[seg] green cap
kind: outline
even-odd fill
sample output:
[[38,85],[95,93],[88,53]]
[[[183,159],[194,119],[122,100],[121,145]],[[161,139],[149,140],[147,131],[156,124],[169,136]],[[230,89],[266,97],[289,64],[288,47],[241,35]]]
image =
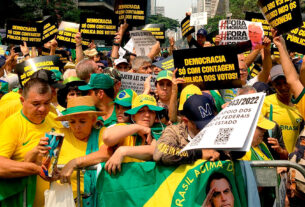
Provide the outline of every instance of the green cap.
[[157,81],[159,81],[163,79],[167,79],[171,81],[172,81],[173,73],[172,71],[168,70],[163,70],[160,72],[159,73],[157,77]]
[[142,94],[138,96],[132,101],[132,108],[129,110],[125,111],[125,113],[131,115],[135,115],[139,110],[145,106],[146,106],[152,111],[161,111],[165,108],[157,106],[157,104],[156,100],[153,96],[144,94]]
[[131,107],[132,103],[132,102],[137,95],[137,93],[131,89],[123,89],[125,90],[121,90],[117,95],[114,101],[114,103],[115,103],[124,107]]
[[55,80],[58,81],[62,81],[63,79],[62,73],[58,70],[51,70],[55,75]]
[[83,86],[79,86],[79,90],[85,91],[95,89],[108,89],[113,87],[114,86],[114,82],[110,76],[109,75],[100,73],[101,74],[92,73],[88,84]]
[[7,92],[8,94],[8,82],[1,80],[0,81],[0,93],[6,94]]

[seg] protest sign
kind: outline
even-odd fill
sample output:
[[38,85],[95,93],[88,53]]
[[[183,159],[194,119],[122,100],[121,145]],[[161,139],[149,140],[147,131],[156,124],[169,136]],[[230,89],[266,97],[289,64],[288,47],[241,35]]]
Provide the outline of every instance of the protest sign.
[[133,41],[137,56],[147,56],[151,50],[152,46],[156,43],[156,40],[152,33],[148,31],[136,30],[138,31],[130,31],[130,34],[131,38]]
[[56,34],[58,31],[56,23],[54,19],[50,16],[47,16],[43,18],[45,19],[39,22],[42,24],[42,42],[45,43],[49,41],[54,38]]
[[[60,57],[60,61],[66,64],[69,60],[69,55],[68,55],[66,50],[55,50],[55,55],[59,57]],[[50,49],[43,47],[42,50],[42,56],[49,56],[50,54]]]
[[115,13],[118,17],[119,22],[120,24],[124,22],[124,19],[126,19],[128,24],[132,26],[140,26],[145,24],[146,13],[147,7],[147,1],[145,0],[115,0],[115,4],[114,9]]
[[[58,33],[56,39],[57,41],[59,46],[64,46],[68,48],[74,48],[76,47],[75,36],[76,34],[79,30],[79,24],[71,22],[68,22],[62,21],[58,29]],[[84,49],[86,47],[91,43],[87,40],[82,40],[82,45]]]
[[285,38],[286,43],[288,51],[298,52],[304,54],[305,52],[305,22],[303,22],[303,24],[301,27],[294,29],[289,32]]
[[261,22],[262,24],[262,25],[264,32],[264,36],[271,37],[272,37],[271,31],[271,27],[268,22],[264,17],[263,14],[259,13],[250,12],[246,12],[246,16],[245,19],[252,22]]
[[262,44],[263,39],[264,35],[263,30],[262,23],[258,22],[252,22],[244,20],[232,19],[227,19],[223,20],[219,20],[219,33],[221,37],[220,45],[224,45],[235,44],[239,42],[243,42],[246,41],[251,40],[252,47],[254,47],[259,44]]
[[24,85],[29,79],[33,73],[41,69],[50,70],[59,70],[63,67],[63,63],[61,62],[59,57],[54,55],[55,56],[42,56],[30,59],[27,60],[21,63],[16,65],[16,67],[13,73],[17,73],[21,85],[24,86]]
[[195,27],[191,26],[190,23],[190,16],[188,16],[184,18],[181,23],[181,27],[182,35],[184,38],[191,34],[195,32]]
[[283,34],[289,31],[302,25],[302,22],[300,6],[299,0],[258,0],[258,4],[267,21],[269,22],[270,26],[278,30],[278,34]]
[[165,42],[165,29],[164,24],[147,24],[147,26],[146,24],[142,30],[149,31],[150,31],[155,38],[162,43]]
[[4,56],[8,47],[9,46],[4,45],[0,45],[0,55]]
[[273,43],[271,43],[271,55],[276,58],[279,58],[280,56],[279,51],[275,44]]
[[157,66],[157,67],[162,69],[165,70],[169,70],[173,71],[175,70],[173,56],[169,56],[169,57],[160,61],[153,63],[153,65]]
[[253,64],[248,68],[250,69],[250,73],[249,74],[251,78],[253,78],[258,75],[261,70],[261,66],[260,68],[257,64]]
[[241,87],[241,83],[239,79],[239,68],[238,63],[237,54],[231,47],[225,46],[216,46],[214,47],[197,48],[193,49],[177,50],[173,51],[174,65],[178,70],[176,76],[184,79],[186,83],[201,83],[206,90],[220,89],[227,88],[234,88]]
[[190,19],[190,26],[198,26],[207,25],[207,12],[203,12],[201,13],[192,13]]
[[[226,108],[225,108],[215,117],[192,139],[187,146],[183,148],[181,152],[192,149],[212,149],[223,150],[242,151],[246,151],[250,150],[251,144],[261,110],[263,103],[265,93],[257,93],[253,94],[241,95],[234,98]],[[202,111],[205,113],[212,113],[211,109],[206,106],[202,106]]]
[[117,31],[117,19],[114,13],[112,12],[108,12],[104,11],[103,13],[99,14],[92,14],[82,13],[80,19],[80,32],[82,33],[82,37],[85,38],[90,39],[107,40],[112,39],[115,35]]
[[34,22],[27,22],[19,20],[13,20],[9,19],[8,21],[7,19],[6,30],[6,41],[9,43],[20,45],[24,43],[22,42],[27,42],[27,46],[37,46],[41,45],[42,37],[42,28],[40,23]]
[[125,50],[131,53],[133,52],[134,46],[133,39],[131,38],[124,47]]
[[[130,89],[134,90],[137,94],[142,94],[144,91],[144,83],[147,77],[151,76],[148,74],[131,73],[125,72],[120,72],[121,76],[121,90],[126,89]],[[151,90],[155,90],[155,86],[156,76],[154,75],[152,75],[151,82]]]
[[181,28],[182,36],[185,37],[186,37],[195,32],[195,27],[191,26],[190,22],[191,24],[190,16],[188,16],[184,18],[181,23]]

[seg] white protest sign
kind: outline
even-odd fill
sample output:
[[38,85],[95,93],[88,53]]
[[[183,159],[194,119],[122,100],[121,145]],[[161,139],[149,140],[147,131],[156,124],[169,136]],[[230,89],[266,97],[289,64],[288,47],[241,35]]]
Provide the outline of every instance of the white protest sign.
[[131,53],[133,53],[134,44],[132,39],[130,39],[124,47],[124,49],[130,52]]
[[124,58],[122,57],[126,54],[126,50],[125,50],[121,47],[120,47],[118,53],[119,53],[119,57]]
[[207,12],[203,12],[201,13],[197,13],[191,14],[190,21],[190,26],[198,26],[207,25]]
[[229,105],[225,108],[204,127],[190,142],[181,152],[192,149],[205,149],[229,150],[236,151],[249,151],[253,137],[261,110],[263,103],[265,95],[264,93],[256,93],[254,94],[241,95],[234,98]]
[[235,44],[239,42],[243,42],[246,41],[251,40],[252,46],[254,47],[259,44],[263,44],[262,43],[264,36],[264,31],[261,22],[252,22],[244,20],[234,19],[226,19],[224,20],[220,20],[219,23],[219,34],[221,38],[220,45],[224,45]]
[[130,31],[130,34],[133,41],[137,56],[147,56],[149,53],[152,47],[156,42],[156,40],[152,33],[148,31],[138,30],[136,31]]
[[[147,77],[151,76],[148,74],[131,73],[127,72],[120,72],[121,76],[121,90],[127,89],[131,89],[135,91],[138,94],[142,94],[144,90],[144,83]],[[152,75],[151,82],[151,90],[155,90],[155,86],[156,76],[154,75]]]

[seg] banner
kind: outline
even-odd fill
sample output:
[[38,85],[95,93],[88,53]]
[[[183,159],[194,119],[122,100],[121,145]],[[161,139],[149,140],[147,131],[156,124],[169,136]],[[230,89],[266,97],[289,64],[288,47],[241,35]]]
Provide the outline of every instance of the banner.
[[114,13],[104,11],[104,12],[98,15],[94,15],[90,14],[82,13],[80,19],[80,32],[82,33],[82,37],[87,39],[108,40],[112,40],[115,35],[117,31],[117,19]]
[[[148,74],[131,73],[127,72],[120,72],[121,76],[121,90],[127,89],[131,89],[135,91],[138,94],[142,94],[144,91],[144,83],[147,77],[151,76]],[[155,90],[156,75],[152,75],[151,82],[151,90]]]
[[264,35],[262,24],[263,23],[257,22],[252,22],[244,20],[232,19],[227,19],[223,20],[219,20],[219,34],[221,37],[220,45],[226,45],[235,44],[239,42],[244,42],[250,40],[251,40],[252,47],[254,47],[259,44],[262,44],[263,39]]
[[[265,95],[265,93],[257,93],[253,94],[241,95],[234,98],[227,107],[226,107],[203,128],[182,150],[181,152],[193,149],[212,149],[221,150],[244,151],[249,151],[250,149],[253,137],[255,131]],[[202,107],[204,111],[211,111],[211,109]]]
[[4,45],[0,45],[0,55],[4,56],[8,47],[9,46]]
[[298,52],[304,54],[305,52],[305,22],[303,22],[303,25],[299,28],[294,29],[289,32],[285,38],[286,43],[288,51]]
[[188,16],[184,18],[181,23],[181,27],[182,35],[184,38],[191,34],[195,32],[195,27],[191,26],[190,25],[190,16]]
[[174,71],[175,69],[174,65],[174,61],[173,56],[169,56],[169,57],[160,61],[153,63],[153,65],[157,66],[157,67],[162,69],[165,70],[169,70]]
[[278,30],[279,34],[283,34],[287,32],[302,25],[302,20],[299,0],[258,0],[258,4],[267,21],[269,22],[270,26]]
[[60,71],[63,66],[63,63],[61,62],[59,57],[54,55],[55,56],[43,56],[30,59],[27,60],[21,63],[16,65],[16,67],[13,73],[17,73],[21,85],[24,86],[24,85],[30,78],[32,74],[41,69],[50,70],[58,70]]
[[136,52],[137,56],[147,56],[151,50],[152,46],[156,43],[156,40],[152,33],[148,31],[136,30],[138,31],[130,31],[130,35],[134,45]]
[[190,26],[198,26],[207,25],[207,12],[203,12],[201,13],[192,13],[190,19]]
[[[197,160],[194,164],[175,166],[165,166],[159,165],[154,162],[145,162],[123,163],[121,172],[116,175],[109,175],[104,168],[104,164],[102,164],[102,169],[97,180],[98,205],[103,206],[123,206],[127,207],[134,206],[142,206],[146,207],[155,206],[160,206],[165,207],[176,206],[180,207],[185,206],[201,207],[207,198],[207,196],[210,192],[210,205],[205,206],[216,206],[216,195],[221,194],[226,194],[226,200],[219,201],[221,206],[225,205],[234,207],[255,206],[252,202],[259,200],[255,180],[253,174],[244,174],[245,170],[242,166],[242,161],[223,161],[209,162],[202,160]],[[247,201],[247,187],[250,188],[251,185],[253,192]],[[219,185],[217,189],[215,188],[216,181]],[[247,181],[247,185],[243,181]]]
[[[69,55],[68,55],[66,50],[56,50],[55,53],[56,56],[60,57],[60,61],[64,63],[65,65],[69,60]],[[43,47],[42,50],[42,56],[49,56],[50,54],[50,49]]]
[[264,32],[264,36],[266,36],[270,38],[271,37],[272,37],[271,31],[271,27],[268,22],[264,17],[263,14],[259,13],[250,12],[246,12],[246,14],[245,19],[252,22],[261,22],[262,24],[262,25]]
[[[79,30],[79,24],[71,22],[68,22],[62,21],[58,29],[58,33],[56,39],[58,43],[59,46],[64,46],[68,48],[74,48],[76,47],[75,36],[76,34]],[[82,39],[82,44],[83,48],[86,48],[90,43],[90,41]]]
[[147,26],[146,24],[142,30],[146,31],[150,31],[155,38],[159,41],[161,42],[159,43],[164,43],[165,41],[165,28],[164,24],[147,24]]
[[236,88],[241,86],[237,54],[231,47],[225,46],[216,46],[214,47],[210,47],[190,49],[178,50],[173,51],[174,65],[178,70],[176,74],[177,78],[184,78],[186,83],[201,83],[203,88],[206,90],[222,89],[229,88]]
[[115,0],[115,4],[114,9],[115,13],[118,17],[119,22],[121,25],[124,21],[124,19],[126,19],[128,24],[132,26],[140,26],[145,24],[146,13],[147,7],[147,0]]
[[11,19],[7,20],[6,29],[6,42],[18,45],[23,45],[23,42],[27,42],[27,46],[31,47],[32,46],[40,46],[42,41],[42,28],[40,23],[34,22],[27,22],[19,20],[9,20]]

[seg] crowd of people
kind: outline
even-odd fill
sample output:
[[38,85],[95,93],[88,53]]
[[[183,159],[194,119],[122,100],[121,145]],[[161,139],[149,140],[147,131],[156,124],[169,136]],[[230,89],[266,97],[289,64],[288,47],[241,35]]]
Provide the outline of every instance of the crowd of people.
[[[35,47],[29,48],[26,44],[20,45],[21,53],[15,52],[16,46],[10,44],[7,55],[0,57],[0,179],[12,179],[35,175],[36,190],[34,206],[44,206],[44,191],[49,188],[50,182],[71,183],[75,198],[77,186],[75,169],[106,162],[105,169],[111,174],[120,174],[122,163],[133,162],[154,161],[162,165],[176,165],[192,163],[199,159],[211,161],[222,160],[286,160],[294,158],[298,161],[304,157],[304,135],[303,131],[305,111],[305,72],[305,58],[296,60],[295,54],[287,50],[284,39],[274,29],[272,41],[267,37],[247,55],[242,53],[238,55],[239,70],[242,88],[214,90],[205,90],[199,85],[185,83],[184,79],[176,77],[176,71],[163,70],[153,64],[169,56],[177,49],[174,39],[170,39],[170,48],[161,48],[159,41],[152,47],[148,56],[138,56],[134,53],[126,53],[123,57],[118,54],[128,27],[126,22],[120,26],[114,40],[110,53],[97,52],[94,42],[83,52],[81,32],[75,35],[75,58],[68,49],[69,62],[59,71],[37,70],[24,85],[20,85],[17,74],[13,72],[18,61],[24,61],[41,55],[41,50]],[[250,151],[246,152],[222,151],[211,149],[203,149],[191,150],[179,153],[211,120],[237,96],[258,92],[267,93],[255,131]],[[65,135],[57,163],[65,166],[50,177],[45,177],[41,159],[49,153],[48,139],[45,134],[54,131]],[[121,90],[121,72],[156,75],[155,90],[151,90],[151,76],[145,81],[143,94],[138,94],[132,89]],[[87,171],[81,174],[81,190],[84,206],[96,206],[96,172]],[[222,37],[217,35],[214,42],[207,42],[207,31],[199,28],[196,39],[191,35],[186,38],[190,46],[201,47],[217,47]],[[291,206],[303,206],[304,192],[293,189],[288,189],[295,193],[288,194],[286,201]],[[215,201],[214,206],[221,206],[223,193],[230,194],[229,184],[223,191],[214,186],[210,202]],[[56,40],[52,40],[43,46],[51,51],[49,55],[54,55],[58,47]],[[260,66],[261,70],[257,76],[250,79],[249,68],[253,63]],[[280,54],[279,59],[271,55],[271,42],[276,45]],[[275,198],[271,196],[261,200],[264,206],[272,206]],[[209,187],[216,185],[218,181],[228,181],[220,176],[216,181],[211,181]],[[271,195],[261,190],[261,198]],[[277,172],[282,173],[288,170],[280,168]]]

